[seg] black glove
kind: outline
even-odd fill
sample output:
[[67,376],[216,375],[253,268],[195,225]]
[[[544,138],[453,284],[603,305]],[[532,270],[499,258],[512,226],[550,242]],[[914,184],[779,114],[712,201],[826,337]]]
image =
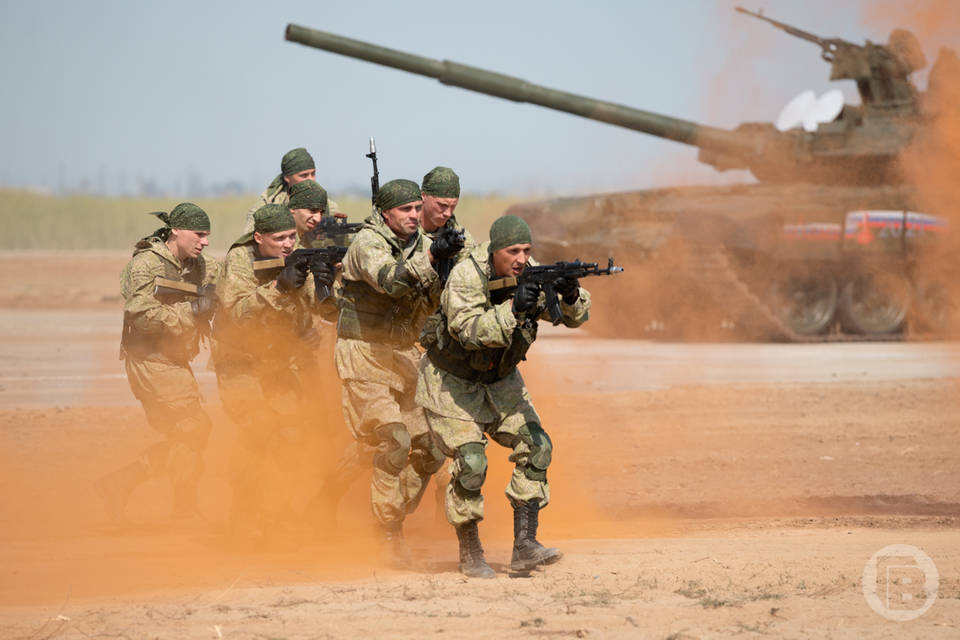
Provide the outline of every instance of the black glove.
[[562,299],[565,304],[572,305],[579,299],[579,279],[568,277],[560,277],[555,280],[554,285],[555,289]]
[[217,301],[215,284],[209,283],[198,288],[198,295],[196,299],[191,300],[191,309],[195,317],[207,320],[212,316],[215,310]]
[[517,315],[531,310],[536,306],[539,296],[540,288],[538,284],[531,282],[525,282],[519,284],[514,295],[512,307],[514,314]]
[[325,262],[319,262],[311,267],[315,282],[319,285],[323,285],[327,287],[331,287],[334,281],[335,275],[334,268]]
[[276,279],[277,285],[277,289],[283,292],[289,292],[295,289],[299,289],[304,285],[308,271],[309,265],[304,259],[298,261],[286,264]]
[[431,245],[430,251],[435,261],[445,260],[456,254],[463,249],[465,240],[464,233],[453,228],[445,227],[438,234]]

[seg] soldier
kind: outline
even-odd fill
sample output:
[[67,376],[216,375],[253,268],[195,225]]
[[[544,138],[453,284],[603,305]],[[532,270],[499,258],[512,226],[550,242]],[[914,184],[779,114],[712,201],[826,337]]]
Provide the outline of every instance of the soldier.
[[418,231],[422,208],[420,186],[410,180],[393,180],[383,185],[376,196],[375,209],[349,247],[343,263],[343,284],[335,359],[343,387],[344,413],[347,425],[365,457],[373,454],[371,492],[373,511],[383,535],[385,560],[403,566],[409,559],[401,533],[404,517],[415,509],[432,474],[443,464],[444,456],[431,442],[421,410],[414,402],[417,368],[421,354],[415,343],[424,320],[439,298],[439,281],[433,265],[452,256],[457,250],[448,233],[441,233],[433,243]]
[[424,176],[422,186],[423,211],[421,223],[424,234],[433,239],[440,230],[446,228],[452,228],[464,233],[464,248],[457,257],[459,261],[477,244],[469,233],[456,219],[454,213],[459,201],[460,191],[460,184],[458,175],[450,168],[438,166],[433,169]]
[[[534,408],[517,367],[536,337],[538,319],[545,313],[544,297],[537,284],[523,283],[514,290],[507,286],[498,287],[497,279],[520,276],[526,266],[536,264],[529,258],[533,240],[528,225],[516,216],[502,216],[491,225],[489,242],[477,247],[454,268],[442,295],[436,332],[420,336],[427,353],[420,368],[416,401],[424,408],[428,425],[446,456],[453,458],[451,466],[452,480],[446,489],[446,518],[456,529],[459,542],[461,572],[470,577],[494,577],[494,573],[485,560],[476,525],[483,517],[482,487],[487,467],[485,451],[488,437],[511,450],[515,466],[506,493],[514,512],[514,541],[511,569],[522,572],[560,559],[560,551],[544,547],[536,540],[539,510],[548,504],[550,496],[546,473],[552,457],[552,445]],[[565,326],[576,327],[586,321],[591,299],[576,279],[558,278],[556,284]]]
[[304,180],[292,186],[290,190],[290,198],[288,205],[295,221],[299,246],[309,248],[319,243],[311,233],[327,212],[328,204],[327,191],[313,180]]
[[[215,262],[201,253],[208,244],[210,224],[207,214],[193,203],[180,203],[169,213],[156,213],[166,225],[137,243],[132,258],[121,272],[121,290],[125,301],[121,353],[131,390],[143,406],[149,425],[164,436],[163,440],[143,451],[136,461],[99,479],[96,487],[105,501],[110,519],[121,523],[129,496],[138,485],[152,476],[167,476],[172,483],[174,496],[173,515],[177,518],[198,517],[197,484],[203,469],[203,454],[212,423],[201,406],[201,395],[189,361],[198,353],[200,338],[208,333],[209,321],[215,307],[213,285],[217,272]],[[190,295],[164,284],[163,279],[197,288],[197,295]]]
[[214,325],[214,360],[223,408],[238,426],[238,443],[231,469],[234,498],[231,514],[231,529],[239,536],[259,537],[291,514],[289,499],[279,482],[294,469],[291,463],[305,435],[302,430],[303,379],[311,375],[315,360],[312,347],[319,342],[312,315],[316,307],[314,277],[330,287],[334,272],[324,264],[309,272],[307,262],[278,260],[291,254],[297,241],[295,220],[286,205],[272,204],[261,206],[254,215],[254,231],[239,238],[226,255],[220,280],[221,302]]
[[265,204],[287,204],[290,196],[290,189],[294,184],[307,180],[316,180],[315,162],[306,149],[301,147],[290,150],[282,157],[281,166],[281,173],[275,177],[260,196],[257,203],[248,210],[244,233],[251,233],[254,229],[253,214]]

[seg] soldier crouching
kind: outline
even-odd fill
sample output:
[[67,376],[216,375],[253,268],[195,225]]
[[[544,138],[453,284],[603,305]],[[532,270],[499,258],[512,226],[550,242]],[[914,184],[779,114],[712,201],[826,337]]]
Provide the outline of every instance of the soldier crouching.
[[203,454],[211,428],[211,421],[201,406],[201,394],[189,363],[198,352],[201,335],[209,334],[209,321],[215,307],[215,296],[212,284],[217,275],[216,263],[201,253],[208,244],[210,222],[206,213],[193,203],[181,203],[169,213],[156,213],[166,225],[136,244],[133,256],[121,273],[121,290],[125,301],[121,352],[131,390],[142,404],[151,427],[164,435],[164,440],[144,450],[136,461],[99,479],[96,488],[106,503],[109,517],[116,522],[122,521],[129,496],[137,486],[151,477],[167,476],[173,485],[173,516],[180,519],[198,516],[197,487],[203,468]]
[[[483,497],[481,491],[487,471],[486,447],[488,438],[512,450],[510,460],[516,463],[506,493],[514,512],[514,544],[510,569],[524,571],[559,560],[560,551],[542,546],[536,539],[539,511],[549,503],[550,495],[547,472],[552,456],[552,442],[543,428],[517,367],[536,337],[538,319],[545,314],[544,296],[537,284],[523,283],[515,288],[497,286],[500,279],[519,276],[529,263],[532,238],[526,222],[514,216],[504,216],[495,221],[490,230],[490,241],[476,248],[454,267],[442,294],[440,309],[428,325],[436,329],[421,336],[421,344],[428,350],[420,369],[416,401],[424,408],[428,425],[445,454],[452,458],[452,479],[446,491],[446,519],[456,527],[459,543],[461,572],[470,577],[494,577],[494,573],[485,560],[476,524],[483,518]],[[590,297],[573,278],[559,278],[555,285],[561,300],[562,322],[575,328],[587,320]]]

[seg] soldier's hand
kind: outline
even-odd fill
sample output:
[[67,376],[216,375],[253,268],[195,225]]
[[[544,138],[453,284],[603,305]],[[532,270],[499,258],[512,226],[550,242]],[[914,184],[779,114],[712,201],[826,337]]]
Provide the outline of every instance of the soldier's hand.
[[438,261],[448,259],[463,249],[465,240],[463,232],[453,228],[445,227],[436,237],[431,245],[430,250],[434,261]]
[[561,277],[556,279],[554,286],[557,292],[561,297],[564,303],[571,305],[575,303],[579,297],[580,284],[577,278]]
[[512,309],[515,315],[530,311],[536,306],[539,297],[540,289],[538,284],[531,282],[525,282],[518,285],[517,289],[514,295]]
[[313,266],[311,270],[313,274],[316,283],[327,287],[331,287],[334,281],[335,275],[334,268],[324,262],[320,262]]
[[276,279],[277,285],[277,289],[283,292],[289,292],[302,287],[305,282],[309,267],[306,261],[302,260],[286,264]]
[[194,316],[207,320],[212,316],[215,310],[217,301],[216,294],[216,288],[213,283],[209,283],[198,288],[198,297],[191,301],[191,308]]

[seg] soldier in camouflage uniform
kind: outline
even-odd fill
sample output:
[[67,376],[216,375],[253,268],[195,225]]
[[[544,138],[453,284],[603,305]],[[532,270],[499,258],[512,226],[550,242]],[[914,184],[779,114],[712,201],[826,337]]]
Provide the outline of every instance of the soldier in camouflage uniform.
[[424,176],[422,184],[423,210],[421,225],[424,235],[432,239],[443,229],[452,229],[464,232],[464,247],[457,256],[457,261],[461,260],[475,247],[476,243],[469,232],[456,220],[454,213],[459,201],[460,191],[460,184],[458,175],[450,168],[438,166],[433,169]]
[[[548,504],[550,495],[546,473],[552,457],[552,447],[517,367],[536,337],[538,319],[545,314],[545,297],[536,284],[525,283],[512,288],[504,278],[519,276],[528,264],[532,240],[527,223],[514,216],[503,216],[493,223],[489,242],[477,247],[454,268],[443,292],[435,333],[421,335],[421,344],[428,350],[420,368],[416,400],[423,408],[429,426],[443,452],[452,459],[452,480],[446,491],[447,520],[456,527],[460,548],[460,570],[469,577],[494,577],[484,558],[476,524],[483,518],[483,498],[481,491],[488,465],[485,453],[488,437],[511,450],[510,460],[516,463],[506,493],[514,512],[514,543],[511,568],[520,572],[557,561],[561,555],[558,550],[545,548],[536,539],[539,510]],[[590,298],[575,279],[559,278],[555,286],[561,298],[564,325],[575,328],[587,320]]]
[[407,552],[402,537],[402,523],[406,515],[415,509],[432,474],[438,469],[445,459],[431,442],[420,408],[414,402],[417,368],[421,354],[415,343],[425,317],[438,304],[439,284],[434,264],[455,254],[459,248],[451,244],[449,235],[441,235],[432,243],[418,231],[422,204],[419,184],[408,180],[393,180],[383,185],[376,196],[376,209],[351,243],[343,263],[343,283],[335,358],[343,389],[344,416],[351,433],[367,454],[373,453],[371,492],[373,512],[384,534],[386,560],[400,565],[407,563]]
[[[111,520],[120,522],[130,494],[138,485],[152,476],[166,476],[171,480],[174,492],[174,516],[180,518],[197,517],[197,484],[203,468],[203,453],[211,427],[210,419],[201,406],[201,395],[189,361],[198,353],[200,338],[209,332],[209,321],[215,307],[213,284],[217,274],[216,263],[201,253],[208,244],[210,224],[207,214],[193,203],[181,203],[169,213],[156,213],[166,225],[137,243],[132,258],[121,273],[121,290],[125,301],[121,353],[131,390],[143,405],[149,425],[164,436],[164,440],[146,449],[136,461],[97,480],[97,490],[105,500]],[[197,287],[199,295],[191,295],[163,286],[162,279]]]
[[290,190],[290,199],[288,204],[296,224],[298,242],[296,248],[308,248],[325,246],[329,244],[323,239],[316,239],[313,231],[327,212],[328,204],[328,195],[324,188],[312,180],[305,180],[292,186]]
[[[254,230],[234,242],[225,258],[219,285],[221,303],[214,324],[214,359],[221,399],[226,412],[238,426],[238,443],[231,469],[234,497],[230,521],[235,534],[256,537],[290,514],[290,502],[274,479],[292,470],[290,463],[303,437],[301,414],[303,379],[310,375],[314,362],[314,348],[320,339],[313,325],[313,313],[317,308],[314,277],[330,287],[333,281],[333,270],[328,268],[308,272],[307,263],[281,260],[292,252],[297,241],[295,220],[286,205],[271,204],[262,206],[254,215]],[[332,314],[332,300],[322,302]]]
[[244,233],[251,233],[254,229],[253,214],[265,204],[287,204],[289,200],[291,187],[298,182],[316,179],[316,170],[314,160],[304,147],[289,150],[282,158],[280,174],[276,176],[259,197],[258,201],[248,210]]

